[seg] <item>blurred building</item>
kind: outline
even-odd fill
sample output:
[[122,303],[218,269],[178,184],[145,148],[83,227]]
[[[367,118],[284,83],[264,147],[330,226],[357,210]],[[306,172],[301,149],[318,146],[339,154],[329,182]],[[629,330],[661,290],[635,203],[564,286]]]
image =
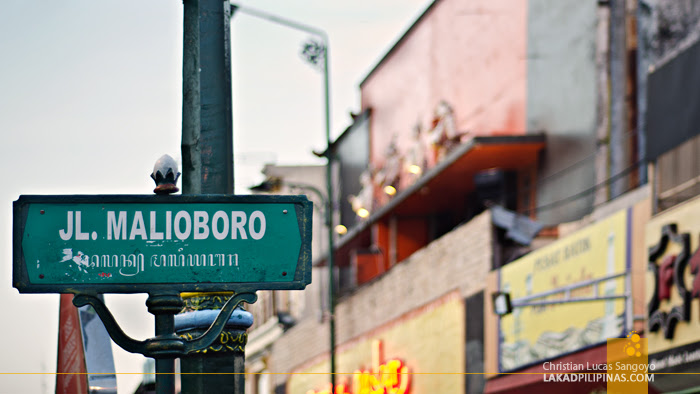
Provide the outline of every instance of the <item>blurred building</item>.
[[[334,222],[344,226],[335,243],[336,317],[336,393],[385,392],[408,393],[555,392],[588,393],[605,390],[605,383],[593,382],[553,386],[542,381],[548,364],[595,365],[606,363],[605,341],[636,331],[649,339],[649,360],[657,360],[662,371],[699,372],[700,364],[700,309],[694,276],[700,272],[700,258],[693,260],[700,232],[700,204],[694,199],[700,189],[697,137],[700,132],[699,46],[700,4],[689,0],[597,0],[435,0],[361,82],[361,112],[324,154],[334,159]],[[314,222],[314,283],[298,295],[267,294],[251,307],[256,319],[247,348],[248,372],[275,372],[256,376],[247,393],[303,394],[328,392],[330,364],[326,258],[328,228]],[[267,179],[259,189],[288,194],[300,194],[288,188],[301,181],[312,183],[320,193],[308,192],[309,198],[327,199],[322,167],[265,167]],[[693,389],[692,379],[658,377],[649,392]],[[493,295],[507,294],[512,300],[512,313],[496,314]]]
[[646,289],[645,329],[649,344],[649,362],[654,364],[659,373],[691,373],[691,375],[658,375],[654,387],[663,392],[680,391],[692,392],[700,390],[700,383],[689,377],[700,372],[700,303],[697,298],[700,294],[700,260],[698,254],[700,234],[700,205],[697,197],[700,192],[700,150],[700,76],[697,71],[700,66],[700,4],[690,0],[676,1],[658,0],[640,3],[639,11],[640,33],[639,68],[647,78],[642,83],[645,93],[642,111],[646,141],[643,152],[648,161],[652,183],[652,217],[646,227],[643,251],[648,262]]
[[[323,267],[313,266],[312,271],[312,283],[303,291],[258,291],[258,301],[247,309],[253,314],[254,325],[248,330],[248,341],[246,347],[246,372],[251,373],[246,380],[246,393],[271,393],[271,376],[267,373],[274,371],[268,366],[272,353],[272,346],[287,330],[295,326],[297,322],[306,320],[317,321],[323,318],[323,311],[327,309],[327,295],[321,292],[327,288],[328,274]],[[306,195],[313,203],[314,207],[312,229],[312,260],[328,254],[328,230],[324,221],[327,197],[325,192],[326,178],[326,166],[311,165],[295,166],[284,166],[267,164],[262,171],[265,176],[265,182],[250,188],[255,193],[293,195]]]

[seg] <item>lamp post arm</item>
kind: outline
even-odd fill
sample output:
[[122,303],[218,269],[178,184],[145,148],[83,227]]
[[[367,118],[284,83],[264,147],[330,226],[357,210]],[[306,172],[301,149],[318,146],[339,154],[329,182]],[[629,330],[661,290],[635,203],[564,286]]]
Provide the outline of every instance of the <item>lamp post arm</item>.
[[326,185],[328,193],[325,203],[326,207],[325,217],[328,230],[328,258],[327,256],[329,280],[328,286],[329,304],[330,357],[330,374],[332,391],[336,385],[335,373],[336,369],[336,356],[335,315],[334,264],[333,213],[332,162],[330,126],[330,104],[329,56],[329,39],[327,33],[320,29],[261,11],[245,7],[241,7],[235,4],[231,4],[231,17],[238,11],[266,20],[317,36],[323,41],[324,49],[323,63],[324,83],[325,127],[327,168]]
[[298,189],[302,191],[309,191],[313,194],[319,199],[320,203],[321,213],[323,213],[325,221],[328,222],[327,213],[328,202],[328,198],[316,187],[312,185],[303,183],[289,182],[284,181],[283,184],[291,189]]
[[298,30],[306,32],[320,37],[324,41],[324,45],[328,47],[328,34],[323,30],[271,14],[255,9],[247,7],[242,7],[239,5],[231,3],[231,18],[238,11],[242,12],[249,15],[263,19]]
[[316,187],[312,185],[303,183],[291,182],[286,182],[286,181],[282,183],[290,188],[295,189],[306,190],[310,191],[318,197],[324,205],[327,203],[327,199],[325,195]]

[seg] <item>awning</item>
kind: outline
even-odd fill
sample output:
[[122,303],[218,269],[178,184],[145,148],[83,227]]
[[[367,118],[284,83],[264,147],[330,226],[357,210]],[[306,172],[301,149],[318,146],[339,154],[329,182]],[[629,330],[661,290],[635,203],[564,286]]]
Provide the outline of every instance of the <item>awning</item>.
[[[569,373],[587,372],[573,369],[552,371],[544,370],[544,362],[531,367],[516,371],[512,374],[505,374],[493,379],[488,380],[484,392],[489,394],[500,393],[539,394],[544,393],[589,394],[596,390],[605,391],[607,386],[605,382],[545,382],[544,376],[548,373]],[[564,356],[552,361],[558,365],[566,365],[566,363],[589,365],[607,363],[607,349],[606,345],[599,346]]]
[[365,247],[370,239],[369,232],[372,224],[384,219],[390,214],[419,216],[448,211],[458,203],[462,204],[474,189],[473,177],[477,173],[484,170],[496,168],[506,170],[515,170],[529,167],[537,164],[540,151],[544,148],[546,137],[542,134],[481,137],[475,137],[457,147],[438,164],[424,173],[415,183],[397,193],[392,200],[371,214],[369,218],[350,229],[346,235],[341,238],[336,249],[336,253],[349,253],[350,249]]
[[474,190],[473,178],[476,173],[487,169],[496,168],[508,170],[514,170],[524,168],[537,163],[539,151],[545,147],[545,136],[541,134],[535,135],[486,137],[476,137],[454,149],[449,155],[434,167],[429,170],[413,184],[398,194],[387,204],[370,217],[370,221],[379,219],[389,213],[406,214],[422,214],[439,212],[455,204],[456,198],[465,197]]

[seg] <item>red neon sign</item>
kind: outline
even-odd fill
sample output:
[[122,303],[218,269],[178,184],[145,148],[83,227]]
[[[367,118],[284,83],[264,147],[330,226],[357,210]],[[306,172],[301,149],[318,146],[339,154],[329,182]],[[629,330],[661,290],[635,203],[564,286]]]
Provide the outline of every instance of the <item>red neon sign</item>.
[[378,339],[372,342],[372,370],[356,370],[353,374],[353,382],[352,391],[349,390],[346,383],[337,384],[334,391],[330,384],[325,390],[318,391],[310,390],[306,394],[408,394],[410,387],[410,376],[408,367],[404,365],[402,361],[397,359],[392,359],[380,364],[379,362],[382,352],[381,343]]

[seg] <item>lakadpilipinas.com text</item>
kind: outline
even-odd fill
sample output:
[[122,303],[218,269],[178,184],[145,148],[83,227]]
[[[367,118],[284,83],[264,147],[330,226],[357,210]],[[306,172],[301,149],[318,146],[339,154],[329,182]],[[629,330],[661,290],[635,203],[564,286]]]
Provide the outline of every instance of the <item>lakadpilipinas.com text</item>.
[[655,369],[654,364],[647,364],[643,363],[635,364],[617,363],[601,364],[579,363],[557,363],[545,362],[542,367],[546,371],[543,375],[543,382],[654,382],[654,373],[648,373]]

